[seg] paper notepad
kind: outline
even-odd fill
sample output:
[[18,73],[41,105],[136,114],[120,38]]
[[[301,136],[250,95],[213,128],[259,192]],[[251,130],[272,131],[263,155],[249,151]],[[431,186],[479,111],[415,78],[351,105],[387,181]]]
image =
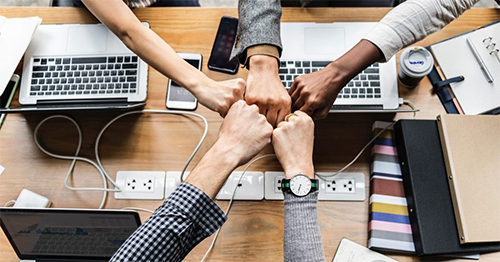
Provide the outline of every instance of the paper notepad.
[[333,262],[398,262],[393,259],[379,253],[373,251],[369,249],[346,238],[342,238],[342,239],[336,252]]
[[456,220],[461,243],[500,242],[500,116],[488,116],[440,115],[438,119],[438,125],[445,161]]
[[22,18],[10,18],[10,19],[0,16],[0,91],[0,95],[2,94],[27,48],[37,27],[41,24],[42,19],[38,17]]
[[[487,43],[497,42],[497,48],[500,44],[500,23],[497,23],[462,35],[431,46],[431,50],[444,75],[447,79],[459,76],[464,76],[464,81],[450,84],[453,92],[465,114],[470,115],[481,114],[500,107],[500,63],[495,54],[490,54],[491,51],[486,48]],[[479,65],[466,41],[467,37],[470,38],[494,79],[493,83],[488,83]],[[490,37],[492,41],[482,41]]]

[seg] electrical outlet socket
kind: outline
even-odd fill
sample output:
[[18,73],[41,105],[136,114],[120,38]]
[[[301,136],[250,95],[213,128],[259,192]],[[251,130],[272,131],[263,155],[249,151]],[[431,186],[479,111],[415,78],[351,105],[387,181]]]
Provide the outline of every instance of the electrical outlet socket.
[[[182,171],[168,171],[166,174],[166,182],[165,193],[165,197],[168,197],[181,183],[181,175]],[[184,175],[184,179],[188,176],[190,172],[188,171],[186,171]]]
[[[234,200],[263,200],[264,196],[264,174],[261,172],[251,172],[247,171],[242,179],[241,178],[240,186],[235,193]],[[242,175],[242,171],[235,171],[229,176],[224,185],[219,192],[216,197],[217,200],[230,200],[238,181]]]
[[[317,176],[316,177],[319,181],[319,191],[318,200],[350,201],[364,201],[366,196],[365,189],[365,177],[363,173],[341,173],[337,175],[332,177],[326,177],[325,180]],[[323,175],[328,175],[333,173],[320,172],[316,174]]]
[[116,184],[123,190],[119,192],[115,192],[115,199],[141,199],[160,200],[164,198],[165,176],[165,172],[161,171],[118,171],[116,178]]
[[267,171],[269,172],[265,172],[265,185],[264,189],[265,193],[265,199],[268,200],[284,200],[284,198],[283,194],[281,190],[281,180],[285,178],[285,176],[284,172],[283,172]]

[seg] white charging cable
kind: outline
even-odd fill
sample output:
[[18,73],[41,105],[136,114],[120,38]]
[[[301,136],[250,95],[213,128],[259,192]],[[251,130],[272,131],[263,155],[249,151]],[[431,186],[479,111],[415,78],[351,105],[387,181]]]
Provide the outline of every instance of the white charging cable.
[[[334,173],[328,175],[324,175],[314,174],[324,180],[328,177],[336,176],[341,173],[348,168],[354,163],[356,162],[366,149],[368,147],[372,144],[374,140],[378,137],[385,131],[393,126],[396,122],[390,124],[384,128],[371,139],[361,150],[351,162],[350,162],[338,171]],[[227,216],[229,212],[233,202],[235,194],[242,179],[249,167],[256,162],[264,158],[276,156],[275,154],[268,154],[259,157],[253,160],[249,163],[247,165],[243,171],[241,175],[231,196],[230,201],[227,208],[225,212],[226,216]],[[214,246],[220,232],[221,228],[219,228],[216,233],[212,241],[210,246],[203,257],[200,262],[204,262],[209,254],[212,250]],[[413,109],[413,118],[416,118],[416,114],[418,110],[417,110],[415,105],[411,102],[407,100],[402,101]]]
[[[242,179],[249,168],[256,162],[262,159],[269,157],[274,157],[277,155],[273,154],[268,154],[256,158],[247,164],[240,177],[237,183],[236,184],[235,188],[232,193],[229,203],[226,209],[225,214],[227,216],[229,212],[233,202],[235,194],[239,187],[238,185],[240,184]],[[214,246],[219,234],[222,227],[217,230],[215,235],[212,241],[210,246],[203,257],[200,262],[204,262]]]
[[[388,129],[392,128],[395,124],[397,122],[393,122],[384,128],[375,135],[360,151],[353,159],[353,160],[343,167],[338,171],[333,173],[320,175],[316,173],[316,176],[325,181],[327,177],[333,177],[343,172],[359,159],[359,158],[370,145],[383,133]],[[413,109],[413,119],[415,119],[416,118],[417,110],[415,105],[411,102],[407,100],[404,100],[403,103],[406,104]]]
[[[35,143],[41,151],[50,156],[55,158],[67,160],[73,160],[69,168],[64,181],[64,186],[70,190],[77,191],[103,191],[103,195],[102,200],[98,208],[101,209],[104,207],[107,197],[107,192],[120,192],[121,190],[114,180],[109,176],[101,162],[98,151],[100,139],[108,127],[122,117],[134,114],[151,113],[165,114],[184,115],[194,116],[203,120],[204,124],[204,132],[196,147],[185,164],[181,176],[181,180],[187,168],[194,157],[201,147],[201,146],[205,139],[208,132],[208,122],[203,116],[196,113],[179,111],[155,110],[144,110],[140,111],[135,111],[127,112],[116,117],[106,124],[104,128],[99,133],[95,143],[95,154],[97,163],[87,158],[79,157],[79,155],[83,138],[80,126],[79,126],[75,120],[70,117],[63,115],[58,115],[50,116],[42,120],[36,127],[34,133],[34,137]],[[51,153],[41,146],[38,140],[38,132],[41,126],[46,122],[56,118],[62,118],[71,121],[75,126],[78,132],[78,144],[74,156],[68,156]],[[103,180],[103,188],[93,187],[89,187],[79,188],[70,186],[68,183],[69,178],[70,178],[77,160],[83,161],[89,163],[97,169]],[[107,180],[111,182],[115,189],[111,189],[107,187]]]

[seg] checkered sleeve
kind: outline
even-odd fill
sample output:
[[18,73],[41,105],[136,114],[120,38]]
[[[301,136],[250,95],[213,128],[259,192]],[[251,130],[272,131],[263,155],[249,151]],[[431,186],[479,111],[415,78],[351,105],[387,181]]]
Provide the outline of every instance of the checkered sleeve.
[[216,231],[228,219],[223,212],[203,191],[188,183],[184,182],[175,190],[144,224],[143,224],[128,238],[113,256],[110,261],[181,261],[196,245]]

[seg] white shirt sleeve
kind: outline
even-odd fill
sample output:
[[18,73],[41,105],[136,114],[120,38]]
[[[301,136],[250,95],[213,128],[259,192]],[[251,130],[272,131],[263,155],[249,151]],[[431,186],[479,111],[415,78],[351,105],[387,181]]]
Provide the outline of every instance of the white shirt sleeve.
[[386,15],[364,38],[374,44],[383,52],[385,61],[388,60],[400,50],[405,47],[412,44],[441,29],[479,1],[480,0],[408,0],[395,8]]

